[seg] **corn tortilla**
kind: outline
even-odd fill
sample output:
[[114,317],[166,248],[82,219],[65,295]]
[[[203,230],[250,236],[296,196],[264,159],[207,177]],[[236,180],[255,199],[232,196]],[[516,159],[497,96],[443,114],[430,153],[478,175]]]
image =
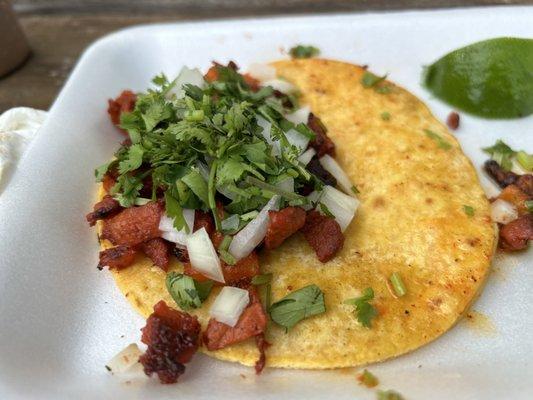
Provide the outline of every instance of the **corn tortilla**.
[[[266,338],[273,345],[267,349],[267,367],[315,369],[349,367],[380,361],[411,351],[437,338],[453,326],[479,292],[488,274],[496,242],[496,230],[490,218],[489,203],[479,183],[475,170],[456,140],[419,99],[403,89],[386,80],[390,93],[382,94],[360,84],[364,69],[358,66],[330,60],[307,59],[274,62],[278,75],[296,85],[302,93],[302,103],[307,103],[328,129],[328,134],[337,146],[336,159],[357,186],[361,203],[354,220],[346,231],[344,249],[331,261],[323,265],[299,233],[279,248],[261,255],[262,272],[273,272],[272,300],[278,300],[293,290],[312,284],[318,285],[325,293],[326,313],[302,321],[287,333],[271,322]],[[177,307],[165,288],[165,274],[144,256],[138,256],[135,265],[120,271],[112,271],[116,284],[137,311],[147,318],[155,303],[162,299],[172,306]],[[376,296],[373,302],[379,312],[370,329],[360,326],[354,316],[354,309],[342,301],[357,296],[366,287],[373,287]],[[253,365],[259,356],[254,341],[250,340],[215,352],[202,351],[219,359]],[[386,281],[394,271],[401,274],[408,294],[397,299],[392,296]],[[191,312],[198,315],[204,329],[209,318],[208,311],[217,291],[215,289],[201,309]],[[428,136],[425,130],[433,131],[452,146],[448,149],[440,148],[437,140]],[[465,213],[463,205],[474,207],[473,217]],[[182,267],[174,260],[170,269],[180,271]],[[390,114],[388,121],[382,118],[383,111]],[[102,241],[102,248],[110,247],[110,242]]]

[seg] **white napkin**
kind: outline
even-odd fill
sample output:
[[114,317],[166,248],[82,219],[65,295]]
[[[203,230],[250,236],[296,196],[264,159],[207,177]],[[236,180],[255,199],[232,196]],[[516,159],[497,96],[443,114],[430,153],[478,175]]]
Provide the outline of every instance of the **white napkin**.
[[0,115],[0,194],[7,183],[10,173],[14,168],[26,149],[28,145],[38,133],[39,129],[44,122],[48,113],[45,111],[24,107],[18,107],[9,110]]

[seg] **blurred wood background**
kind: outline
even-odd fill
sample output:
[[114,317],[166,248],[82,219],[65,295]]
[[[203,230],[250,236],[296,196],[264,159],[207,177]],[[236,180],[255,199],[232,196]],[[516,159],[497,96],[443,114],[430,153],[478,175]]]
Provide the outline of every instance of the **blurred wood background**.
[[28,60],[16,70],[0,79],[0,113],[9,108],[16,106],[26,106],[44,109],[49,108],[83,49],[100,36],[127,26],[144,23],[223,18],[236,18],[288,14],[299,14],[341,12],[354,12],[455,7],[514,4],[533,4],[533,0],[343,0],[75,0],[12,0],[13,6],[19,16],[19,20],[27,36],[33,52]]

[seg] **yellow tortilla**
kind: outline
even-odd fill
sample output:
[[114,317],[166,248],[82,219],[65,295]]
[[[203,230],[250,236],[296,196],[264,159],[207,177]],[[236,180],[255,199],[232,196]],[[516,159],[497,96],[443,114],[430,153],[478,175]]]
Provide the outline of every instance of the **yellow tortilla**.
[[[289,292],[310,284],[317,284],[325,293],[326,313],[302,321],[288,333],[274,324],[269,325],[267,339],[272,345],[267,351],[267,366],[273,367],[318,369],[355,366],[383,360],[411,351],[435,339],[453,326],[477,295],[487,277],[495,245],[495,228],[491,222],[488,203],[471,163],[463,153],[457,141],[418,98],[388,81],[391,93],[381,94],[360,84],[365,69],[358,66],[330,60],[308,59],[275,62],[278,75],[295,84],[302,92],[302,99],[324,123],[337,147],[336,158],[360,191],[361,204],[354,220],[346,231],[344,249],[331,261],[323,265],[299,233],[276,250],[261,255],[262,272],[273,272],[272,299],[277,301]],[[175,305],[165,288],[165,274],[145,257],[140,256],[134,266],[113,273],[116,283],[135,309],[145,316],[151,314],[153,304],[163,299],[170,305]],[[354,316],[354,308],[342,302],[356,296],[366,287],[372,287],[377,295],[373,303],[380,312],[370,329],[360,326]],[[215,352],[203,351],[219,359],[253,365],[259,356],[253,339]],[[387,279],[394,272],[400,272],[408,292],[403,298],[395,299],[387,287]],[[212,295],[202,308],[194,312],[206,327]],[[452,146],[447,150],[439,147],[437,141],[427,136],[425,128],[438,134]],[[464,204],[475,208],[474,216],[468,216],[463,209]],[[388,121],[381,119],[382,112],[391,113]],[[175,261],[172,269],[179,270],[180,266]]]

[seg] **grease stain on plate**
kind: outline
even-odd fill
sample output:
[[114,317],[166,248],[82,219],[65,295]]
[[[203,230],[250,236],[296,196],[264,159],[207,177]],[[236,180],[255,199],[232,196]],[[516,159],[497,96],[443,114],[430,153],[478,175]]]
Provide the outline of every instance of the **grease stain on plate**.
[[463,320],[465,326],[479,334],[485,337],[493,337],[497,335],[497,331],[496,327],[489,317],[485,315],[480,312],[473,310],[469,310],[466,314]]

